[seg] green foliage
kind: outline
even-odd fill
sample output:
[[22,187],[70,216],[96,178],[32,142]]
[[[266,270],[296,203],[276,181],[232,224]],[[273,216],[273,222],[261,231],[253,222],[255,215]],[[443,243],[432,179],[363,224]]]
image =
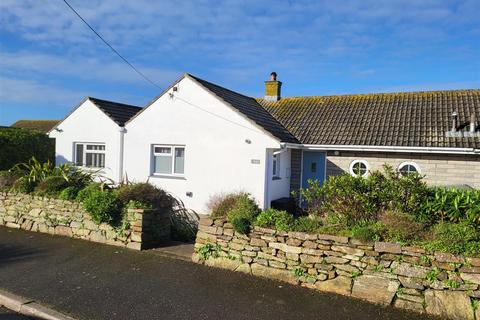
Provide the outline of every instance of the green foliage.
[[447,221],[456,223],[465,220],[480,227],[480,190],[464,190],[440,188],[432,188],[428,197],[422,207],[426,219]]
[[139,201],[134,200],[130,200],[126,205],[125,208],[130,209],[151,209],[152,207],[152,206]]
[[436,267],[434,267],[434,268],[428,271],[425,277],[426,280],[430,282],[434,282],[434,281],[438,280],[438,277],[440,273],[440,270]]
[[427,250],[436,251],[448,252],[456,254],[462,254],[470,256],[478,256],[480,253],[480,235],[476,228],[467,222],[461,222],[457,224],[453,223],[441,222],[433,227],[431,237],[432,238],[422,244]]
[[212,196],[207,204],[207,208],[210,210],[211,214],[210,214],[212,218],[223,218],[227,216],[228,212],[234,208],[238,200],[246,194],[242,192],[236,192],[238,193],[219,194]]
[[100,183],[91,183],[82,189],[77,193],[76,200],[82,202],[92,194],[98,191],[102,191],[106,189],[106,187],[104,184]]
[[80,187],[76,186],[68,186],[59,193],[58,198],[64,200],[75,200],[77,196],[79,191],[81,190]]
[[425,227],[422,223],[416,221],[414,216],[408,214],[391,211],[386,211],[380,215],[379,220],[380,224],[384,227],[383,239],[396,242],[405,242],[418,239],[422,234]]
[[234,205],[232,209],[229,210],[227,214],[227,221],[232,224],[235,230],[240,233],[245,234],[249,233],[250,226],[254,219],[260,212],[260,210],[255,201],[248,196],[248,194],[244,193],[239,196]]
[[118,198],[123,206],[128,206],[132,200],[136,207],[137,208],[171,208],[173,200],[171,196],[163,190],[149,183],[136,183],[134,184],[129,184],[123,185],[118,188]]
[[25,177],[21,177],[15,181],[13,185],[11,190],[15,192],[26,193],[30,193],[34,191],[35,187],[35,183],[29,180],[29,179]]
[[444,280],[446,281],[444,282],[446,286],[450,288],[455,289],[459,288],[461,286],[461,282],[450,279],[446,279],[448,280]]
[[119,217],[121,207],[119,202],[114,192],[108,191],[104,191],[96,190],[89,193],[83,201],[83,206],[89,213],[93,221],[99,224],[103,222],[110,223],[116,221]]
[[364,241],[379,241],[382,237],[383,232],[384,234],[385,228],[381,223],[375,222],[364,221],[357,224],[353,226],[350,230],[350,236],[357,239]]
[[25,162],[34,157],[41,162],[54,161],[55,153],[55,145],[54,140],[49,138],[45,133],[38,131],[13,128],[2,128],[0,131],[0,170],[7,170],[13,167],[15,164]]
[[35,190],[34,189],[35,194],[43,196],[58,196],[61,192],[64,189],[68,187],[68,183],[63,177],[59,176],[48,176],[41,181],[36,185]]
[[303,216],[295,219],[294,220],[292,225],[291,226],[291,230],[293,231],[302,232],[313,233],[319,230],[320,227],[322,226],[320,221],[317,219]]
[[261,212],[255,219],[254,224],[261,227],[273,227],[277,230],[282,231],[288,231],[290,230],[294,220],[292,215],[291,215],[285,211],[282,211],[271,208]]
[[201,260],[206,260],[210,258],[210,257],[217,258],[219,257],[221,249],[219,245],[217,244],[216,244],[207,243],[197,249],[197,253],[199,254]]

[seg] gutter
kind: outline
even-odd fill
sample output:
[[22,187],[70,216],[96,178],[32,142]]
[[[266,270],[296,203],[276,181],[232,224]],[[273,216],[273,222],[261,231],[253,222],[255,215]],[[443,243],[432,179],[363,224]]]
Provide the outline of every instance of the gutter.
[[456,148],[434,147],[413,147],[391,146],[379,146],[357,145],[323,145],[305,144],[301,144],[285,143],[285,148],[298,149],[308,150],[335,151],[357,151],[380,152],[388,152],[411,153],[418,153],[423,152],[428,153],[451,154],[480,154],[480,149],[468,148]]

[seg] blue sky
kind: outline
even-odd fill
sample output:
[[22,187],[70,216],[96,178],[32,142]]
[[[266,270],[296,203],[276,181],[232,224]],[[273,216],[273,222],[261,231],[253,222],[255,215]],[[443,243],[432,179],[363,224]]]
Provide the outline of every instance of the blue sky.
[[[183,73],[188,72],[250,96],[263,96],[263,83],[271,71],[276,71],[283,82],[283,96],[289,96],[473,88],[480,88],[480,1],[389,0],[295,1],[272,0],[232,1],[70,0],[71,4],[123,55],[163,89]],[[116,56],[59,0],[1,0],[0,5],[0,125],[8,125],[19,119],[62,119],[85,95],[143,106],[160,92],[134,72]]]

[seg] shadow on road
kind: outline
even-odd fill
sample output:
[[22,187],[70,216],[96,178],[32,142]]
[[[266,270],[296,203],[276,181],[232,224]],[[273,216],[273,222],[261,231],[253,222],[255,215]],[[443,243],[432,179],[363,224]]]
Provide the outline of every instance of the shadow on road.
[[42,250],[37,249],[33,249],[30,247],[14,244],[0,244],[0,268],[12,263],[19,262],[29,259],[34,259],[38,257],[43,255]]

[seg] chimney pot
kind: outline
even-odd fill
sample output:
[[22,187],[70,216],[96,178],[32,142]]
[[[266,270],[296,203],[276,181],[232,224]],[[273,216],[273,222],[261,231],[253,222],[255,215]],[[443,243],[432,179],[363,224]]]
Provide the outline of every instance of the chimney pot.
[[455,110],[453,113],[452,111],[452,119],[453,117],[452,123],[452,127],[451,131],[454,132],[458,131],[457,130],[457,120],[458,114]]
[[265,82],[265,100],[270,101],[276,101],[280,100],[281,96],[281,88],[282,82],[278,81],[277,80],[277,76],[276,72],[271,72],[270,76],[270,80],[266,81]]
[[472,113],[470,117],[470,131],[471,133],[475,133],[476,124],[475,113]]

